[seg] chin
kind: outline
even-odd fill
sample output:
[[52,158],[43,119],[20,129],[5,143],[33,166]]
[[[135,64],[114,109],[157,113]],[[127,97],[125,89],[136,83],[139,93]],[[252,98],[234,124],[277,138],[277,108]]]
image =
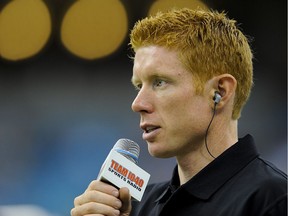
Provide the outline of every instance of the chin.
[[162,150],[162,151],[159,149],[154,149],[150,147],[148,147],[148,151],[151,156],[158,158],[170,158],[174,156],[175,155],[169,154],[169,153]]

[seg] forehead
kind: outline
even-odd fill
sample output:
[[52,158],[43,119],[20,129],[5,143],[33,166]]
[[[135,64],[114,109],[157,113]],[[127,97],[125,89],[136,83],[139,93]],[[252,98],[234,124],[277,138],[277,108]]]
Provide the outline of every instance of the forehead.
[[[149,46],[145,47],[142,47],[137,50],[135,56],[134,63],[134,67],[151,64],[156,64],[153,66],[156,66],[163,63],[167,64],[171,63],[172,65],[179,64],[178,54],[176,51],[168,50],[167,48],[158,46]],[[140,63],[141,65],[136,64]]]
[[176,51],[172,51],[167,49],[167,48],[156,46],[148,46],[146,47],[142,47],[137,50],[134,58],[133,75],[132,80],[144,75],[148,75],[151,73],[171,74],[171,75],[176,73],[180,74],[185,72],[186,71],[183,66],[179,59],[178,54]]

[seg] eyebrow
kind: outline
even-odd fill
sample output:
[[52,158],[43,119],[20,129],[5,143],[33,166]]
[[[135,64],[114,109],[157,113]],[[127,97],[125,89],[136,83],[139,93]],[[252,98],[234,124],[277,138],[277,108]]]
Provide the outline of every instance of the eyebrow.
[[[159,73],[156,73],[148,76],[149,80],[162,79],[166,80],[169,79],[164,73],[164,75]],[[132,75],[131,82],[133,85],[136,85],[138,81],[139,83],[139,79],[137,77],[133,76]]]

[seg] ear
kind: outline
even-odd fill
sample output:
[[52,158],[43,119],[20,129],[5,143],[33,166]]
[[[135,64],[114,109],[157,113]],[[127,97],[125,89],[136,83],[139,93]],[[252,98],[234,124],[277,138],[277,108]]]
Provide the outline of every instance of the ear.
[[230,74],[222,74],[218,76],[212,78],[211,82],[212,82],[211,96],[212,100],[216,92],[220,93],[221,99],[217,105],[217,107],[218,109],[224,106],[225,104],[230,103],[233,105],[234,101],[235,94],[237,85],[237,80]]

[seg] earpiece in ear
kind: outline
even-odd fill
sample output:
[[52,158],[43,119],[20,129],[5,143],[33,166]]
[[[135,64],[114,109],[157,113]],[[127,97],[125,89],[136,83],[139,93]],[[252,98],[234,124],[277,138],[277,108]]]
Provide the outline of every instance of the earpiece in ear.
[[213,99],[216,105],[217,104],[220,102],[220,101],[222,97],[221,96],[219,92],[217,91],[216,90],[213,98]]

